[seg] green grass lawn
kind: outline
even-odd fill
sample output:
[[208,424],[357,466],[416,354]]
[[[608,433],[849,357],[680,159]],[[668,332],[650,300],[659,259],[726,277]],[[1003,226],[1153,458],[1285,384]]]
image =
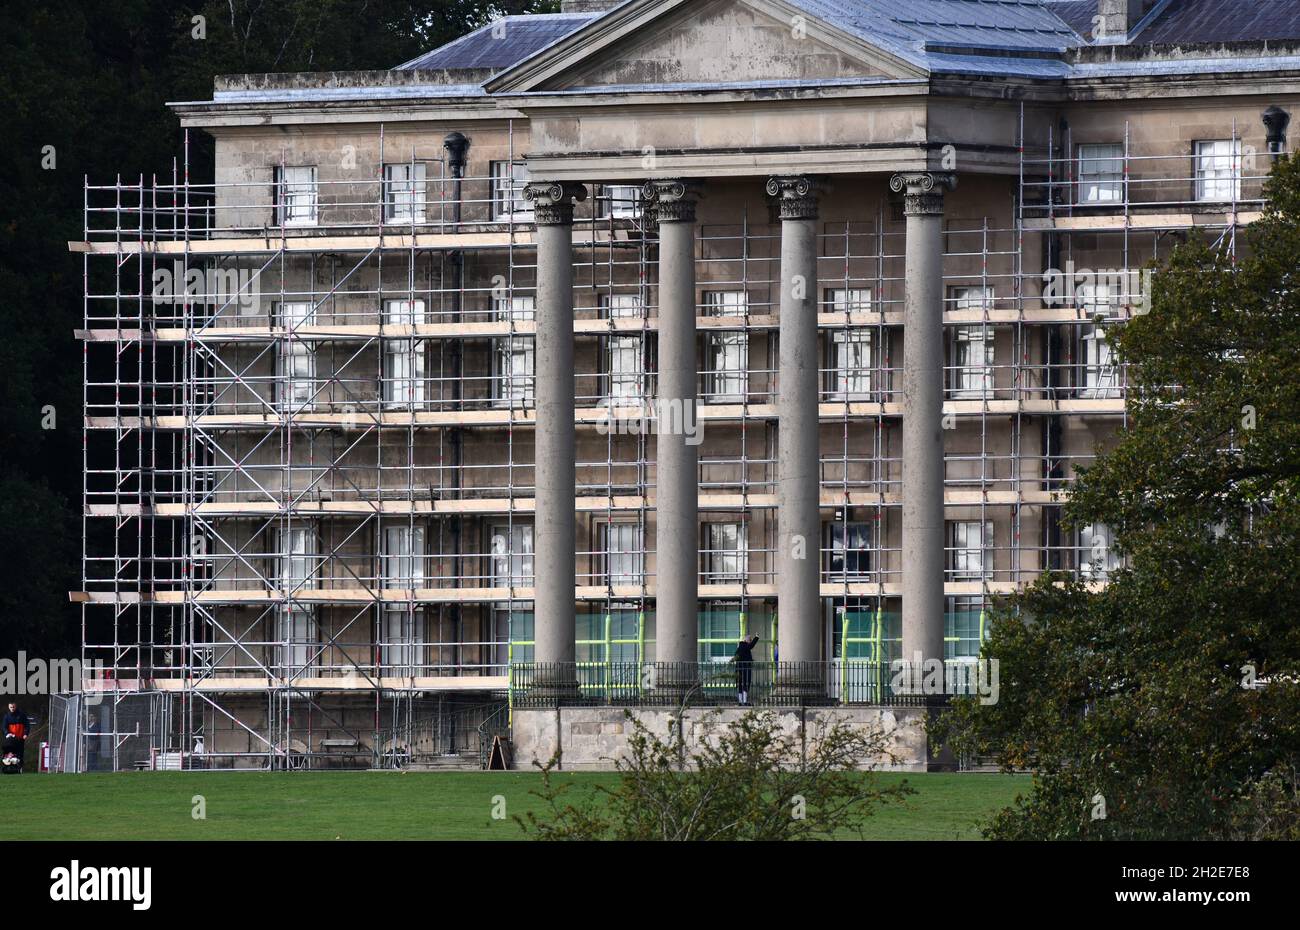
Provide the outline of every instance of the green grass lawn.
[[[309,773],[200,772],[67,775],[30,774],[0,779],[0,803],[4,805],[6,836],[17,839],[97,840],[140,839],[197,840],[223,839],[312,840],[511,840],[525,838],[513,820],[493,820],[494,797],[503,795],[508,814],[521,813],[541,803],[529,793],[541,783],[534,772],[486,773],[317,772]],[[906,779],[918,793],[879,812],[869,821],[867,835],[873,839],[943,839],[978,838],[978,823],[1028,789],[1028,776],[992,774],[890,774],[879,776],[886,784]],[[616,777],[610,774],[576,773],[565,775],[577,786],[589,786]],[[195,794],[206,799],[206,820],[194,820],[191,813]]]

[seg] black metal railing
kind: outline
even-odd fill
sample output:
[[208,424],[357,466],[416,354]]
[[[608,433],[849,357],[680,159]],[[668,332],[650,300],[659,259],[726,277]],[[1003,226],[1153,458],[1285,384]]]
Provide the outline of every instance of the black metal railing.
[[913,692],[903,686],[894,688],[895,674],[889,663],[852,660],[821,662],[754,662],[745,667],[733,662],[703,663],[529,663],[510,666],[511,703],[518,708],[565,706],[750,706],[767,707],[840,705],[924,706],[944,697]]

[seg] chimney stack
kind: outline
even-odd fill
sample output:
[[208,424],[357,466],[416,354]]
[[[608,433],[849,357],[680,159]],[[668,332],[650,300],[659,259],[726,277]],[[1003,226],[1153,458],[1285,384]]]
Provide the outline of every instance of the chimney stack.
[[1126,44],[1128,34],[1142,18],[1146,4],[1141,0],[1098,0],[1098,14],[1094,20],[1095,26],[1093,36],[1094,42],[1101,44]]

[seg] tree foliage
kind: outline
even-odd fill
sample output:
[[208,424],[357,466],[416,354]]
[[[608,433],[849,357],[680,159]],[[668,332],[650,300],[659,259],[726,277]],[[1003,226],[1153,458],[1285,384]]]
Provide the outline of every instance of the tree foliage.
[[1236,259],[1223,245],[1194,240],[1178,247],[1155,276],[1150,311],[1121,327],[1111,339],[1130,376],[1127,426],[1114,446],[1083,471],[1065,511],[1071,524],[1107,523],[1126,565],[1100,590],[1055,576],[1043,577],[996,616],[984,654],[1000,662],[1001,700],[991,707],[961,700],[936,734],[965,749],[1036,771],[1034,791],[991,823],[989,835],[1005,838],[1212,838],[1295,834],[1300,823],[1295,764],[1300,757],[1300,309],[1300,161],[1281,160],[1266,185],[1269,207],[1239,240]]
[[535,795],[545,803],[542,817],[533,812],[514,819],[534,838],[556,840],[790,840],[830,838],[837,833],[860,833],[866,819],[881,805],[901,800],[913,791],[906,783],[882,788],[871,772],[855,770],[861,758],[884,755],[888,737],[880,730],[865,731],[838,722],[813,735],[806,752],[797,734],[783,729],[772,712],[749,712],[725,727],[711,714],[701,723],[707,733],[698,748],[688,751],[680,725],[661,737],[628,711],[631,728],[626,756],[614,763],[621,777],[614,787],[597,786],[595,796],[569,802],[570,785],[555,780],[556,757],[543,767],[543,787]]

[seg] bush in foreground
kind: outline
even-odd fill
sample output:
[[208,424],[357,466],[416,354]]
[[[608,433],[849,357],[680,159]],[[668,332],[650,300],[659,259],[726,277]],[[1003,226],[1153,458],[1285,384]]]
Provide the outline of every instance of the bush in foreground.
[[705,735],[698,748],[688,751],[678,715],[665,738],[654,733],[629,712],[626,716],[632,727],[627,756],[614,763],[621,777],[614,786],[597,786],[594,795],[577,802],[567,801],[568,786],[552,778],[560,760],[557,755],[542,767],[543,788],[532,793],[544,802],[544,812],[515,818],[526,833],[540,840],[783,840],[824,839],[843,833],[860,835],[866,819],[880,806],[901,800],[915,790],[906,784],[882,788],[872,772],[857,769],[859,759],[887,755],[887,736],[879,730],[865,731],[837,723],[809,736],[806,746],[797,734],[783,730],[775,713],[750,712],[724,727],[713,713],[702,720]]

